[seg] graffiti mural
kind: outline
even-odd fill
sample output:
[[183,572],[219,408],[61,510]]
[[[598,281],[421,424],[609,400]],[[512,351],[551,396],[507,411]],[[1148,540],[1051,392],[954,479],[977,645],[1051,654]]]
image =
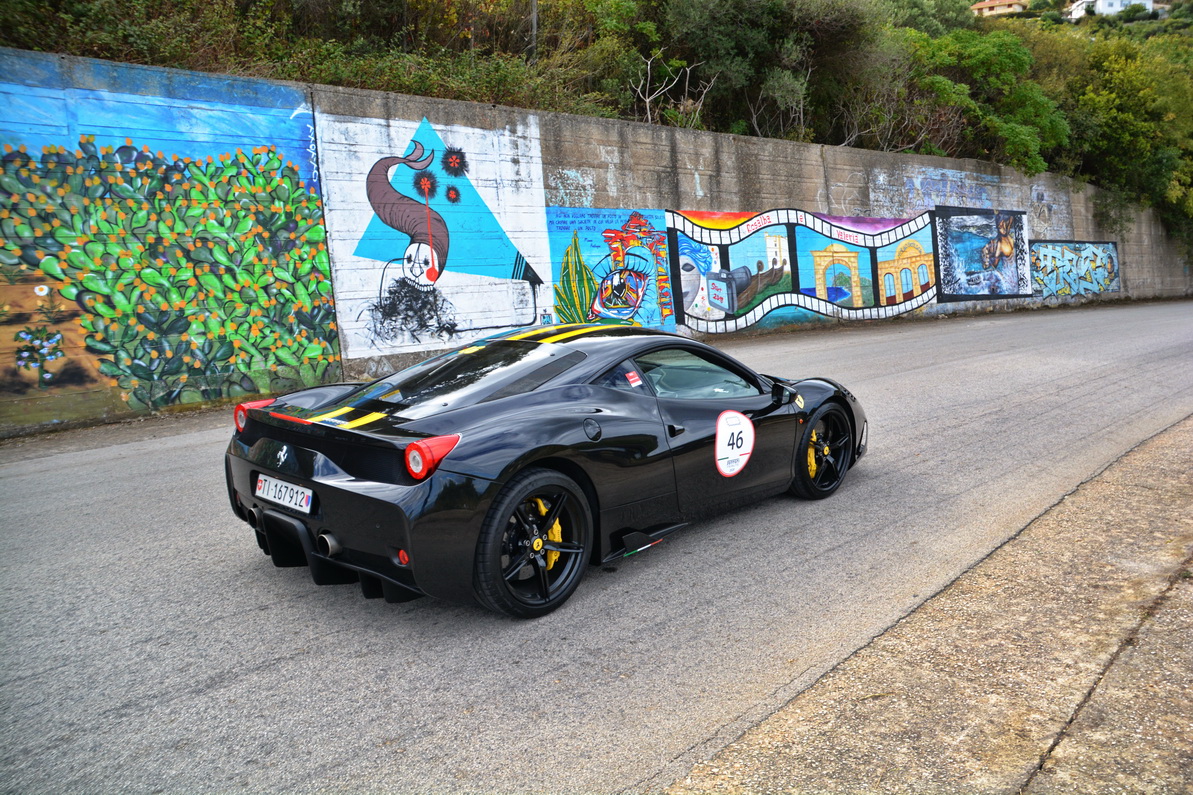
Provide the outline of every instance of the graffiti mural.
[[0,355],[8,361],[0,389],[17,399],[31,388],[115,390],[128,407],[139,410],[267,392],[280,392],[339,378],[339,350],[317,172],[308,155],[313,122],[301,91],[262,83],[238,92],[239,105],[218,100],[229,93],[226,80],[191,75],[172,84],[173,97],[134,93],[145,72],[134,67],[111,67],[92,75],[73,74],[94,87],[114,72],[123,92],[71,88],[50,63],[17,79],[0,60],[0,142],[4,143],[0,179],[0,269],[6,292]]
[[947,207],[938,207],[935,211],[940,292],[940,301],[1028,297],[1032,295],[1028,252],[1026,247],[1023,211],[989,210]]
[[674,330],[675,324],[667,237],[662,212],[585,209],[548,207],[548,229],[554,265],[554,311],[558,322],[634,324]]
[[347,353],[354,357],[418,350],[480,338],[501,329],[536,323],[553,309],[549,291],[542,184],[536,135],[514,133],[505,138],[490,131],[456,127],[437,128],[426,119],[417,122],[319,115],[322,160],[327,194],[336,203],[328,212],[342,329]]
[[672,255],[673,281],[680,286],[681,322],[697,331],[728,332],[759,325],[763,327],[831,318],[870,319],[893,316],[920,308],[936,296],[930,216],[926,213],[909,220],[828,217],[795,210],[782,209],[756,213],[669,212],[666,216],[677,244]]
[[862,308],[874,305],[873,280],[869,249],[852,244],[837,242],[820,232],[801,226],[797,232],[800,292],[841,307]]
[[[1071,241],[1076,213],[1067,183],[1042,174],[1033,180],[938,166],[943,161],[842,157],[830,175],[811,174],[797,190],[816,206],[838,208],[839,217],[786,207],[748,213],[638,208],[648,171],[631,170],[621,138],[585,126],[591,148],[558,145],[566,120],[552,120],[546,165],[538,114],[362,92],[293,87],[261,80],[148,68],[0,48],[0,429],[287,391],[340,378],[346,361],[357,378],[382,371],[396,354],[421,355],[529,324],[601,323],[718,333],[794,325],[974,311],[963,302],[1026,299],[1057,301],[1125,289],[1116,243]],[[663,158],[648,177],[707,201],[704,185],[734,178],[701,137],[681,173],[670,174]]]
[[1033,295],[1046,298],[1108,292],[1118,292],[1120,288],[1120,269],[1116,244],[1112,242],[1032,241],[1030,252]]

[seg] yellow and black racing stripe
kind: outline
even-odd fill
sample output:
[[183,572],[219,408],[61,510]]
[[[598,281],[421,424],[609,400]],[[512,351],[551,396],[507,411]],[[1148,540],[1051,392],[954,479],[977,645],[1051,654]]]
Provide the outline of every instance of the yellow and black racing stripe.
[[327,413],[312,417],[306,419],[310,422],[319,422],[340,416],[352,411],[354,407],[350,406],[346,406]]
[[592,328],[600,327],[590,324],[558,324],[554,325],[533,327],[527,330],[518,330],[503,339],[508,340],[523,340],[533,342],[541,342],[557,333],[571,329]]
[[307,422],[327,425],[343,429],[353,429],[386,418],[389,414],[382,412],[369,412],[355,407],[349,406],[309,418]]
[[615,326],[603,325],[585,325],[566,327],[558,333],[542,338],[535,339],[536,341],[544,343],[555,343],[580,336],[604,331],[607,332],[618,327]]

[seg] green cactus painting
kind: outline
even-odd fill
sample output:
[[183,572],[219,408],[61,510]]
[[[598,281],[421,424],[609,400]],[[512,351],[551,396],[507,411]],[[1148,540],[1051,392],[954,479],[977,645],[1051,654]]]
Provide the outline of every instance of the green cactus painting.
[[561,323],[588,323],[588,315],[598,286],[592,274],[585,265],[578,238],[578,233],[573,233],[573,240],[564,252],[559,281],[555,286],[555,309]]
[[38,277],[53,287],[62,298],[76,305],[87,351],[98,359],[98,370],[133,408],[142,410],[309,386],[339,377],[339,351],[321,200],[273,145],[200,159],[155,154],[127,139],[122,146],[97,146],[94,136],[82,136],[75,152],[60,146],[45,146],[39,158],[6,145],[0,168],[0,271],[7,280]]

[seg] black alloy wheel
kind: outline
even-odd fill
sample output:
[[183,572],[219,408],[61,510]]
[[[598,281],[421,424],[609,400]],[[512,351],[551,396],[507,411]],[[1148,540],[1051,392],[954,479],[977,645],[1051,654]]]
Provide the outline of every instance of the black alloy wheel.
[[478,543],[474,574],[474,589],[481,604],[492,610],[516,617],[537,617],[551,612],[568,599],[581,580],[589,559],[593,541],[591,514],[585,494],[575,482],[560,473],[545,469],[530,469],[516,475],[498,495],[483,523]]
[[852,437],[849,421],[843,409],[837,403],[827,403],[816,410],[805,425],[795,452],[795,477],[790,492],[805,499],[823,499],[833,494],[843,481],[852,459]]

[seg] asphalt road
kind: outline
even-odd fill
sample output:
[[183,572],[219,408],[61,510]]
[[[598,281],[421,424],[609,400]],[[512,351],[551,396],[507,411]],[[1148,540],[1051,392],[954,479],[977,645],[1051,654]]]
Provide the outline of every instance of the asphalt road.
[[230,412],[65,433],[0,445],[0,533],[0,789],[13,792],[388,791],[609,792],[660,789],[791,698],[1135,444],[1193,412],[1193,303],[1171,302],[910,322],[756,338],[721,346],[766,373],[834,376],[856,393],[870,414],[870,451],[834,498],[815,504],[781,497],[690,528],[608,570],[593,569],[565,609],[527,623],[426,599],[400,606],[363,600],[354,586],[314,587],[304,569],[275,569],[225,503],[221,456],[230,429]]

